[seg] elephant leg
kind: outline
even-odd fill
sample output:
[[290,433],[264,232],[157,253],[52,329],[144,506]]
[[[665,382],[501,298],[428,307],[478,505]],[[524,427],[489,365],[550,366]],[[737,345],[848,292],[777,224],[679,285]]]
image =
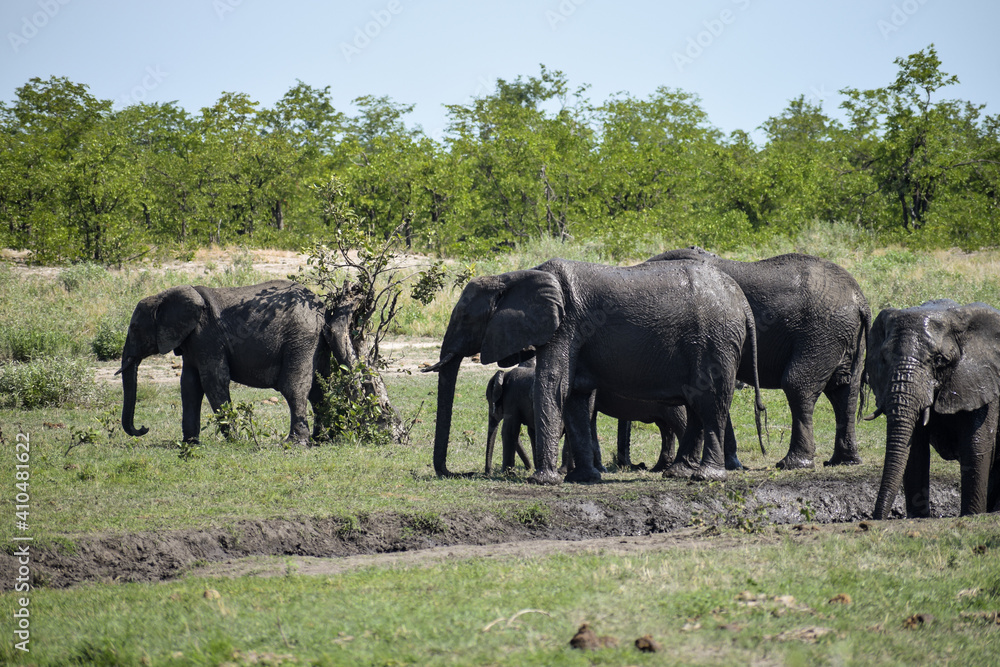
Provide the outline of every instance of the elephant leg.
[[907,517],[914,518],[926,518],[930,516],[929,493],[929,469],[930,461],[928,432],[926,427],[917,426],[914,430],[904,474],[903,485]]
[[594,454],[594,460],[593,465],[599,472],[604,473],[608,472],[603,463],[597,429],[597,413],[594,407],[594,394],[592,394],[588,408],[590,412],[590,433],[592,441],[592,445]]
[[288,405],[290,414],[290,428],[288,436],[286,438],[286,442],[297,442],[301,444],[308,444],[309,436],[309,432],[307,416],[307,411],[308,399],[302,396],[297,392],[282,390],[281,392]]
[[824,392],[833,407],[836,423],[836,433],[833,456],[828,460],[824,462],[824,466],[843,465],[857,465],[863,463],[858,452],[855,430],[858,401],[858,388],[852,383],[826,387]]
[[700,417],[704,427],[704,442],[701,463],[691,479],[697,481],[725,480],[727,476],[725,464],[725,445],[727,424],[729,419],[729,403],[732,397],[732,392],[721,391],[717,394],[706,394],[696,405],[695,410],[700,412]]
[[[213,413],[217,413],[222,406],[231,402],[228,372],[224,382],[222,378],[202,374],[200,377],[202,387],[210,405]],[[228,427],[223,427],[222,430],[223,435],[228,438],[231,434]]]
[[731,416],[727,420],[725,434],[724,446],[725,464],[726,470],[743,470],[744,468],[737,455],[737,442],[733,425],[732,425]]
[[532,453],[530,458],[528,457],[523,449],[519,449],[518,453],[524,463],[526,470],[531,470],[535,455],[536,449],[536,434],[533,421],[525,424]]
[[601,474],[594,464],[596,443],[593,438],[591,428],[590,396],[576,394],[572,394],[567,398],[564,418],[566,433],[566,439],[572,450],[574,467],[566,476],[565,481],[570,482],[588,483],[601,481]]
[[698,414],[691,410],[687,412],[686,426],[681,435],[675,460],[663,472],[663,477],[691,478],[697,470],[703,445],[704,429],[702,421]]
[[[648,469],[645,463],[633,463],[631,459],[631,444],[632,424],[630,420],[619,419],[617,431],[617,453],[614,461],[619,469],[627,471],[643,471]],[[673,436],[669,433],[670,458],[666,465],[658,469],[654,467],[654,471],[661,472],[673,462]],[[664,433],[661,426],[661,460]]]
[[820,391],[811,389],[805,382],[797,378],[790,370],[783,379],[782,386],[788,402],[792,420],[791,438],[788,452],[775,466],[782,469],[814,468],[815,445],[813,431],[813,414]]
[[518,419],[512,416],[505,416],[503,420],[501,429],[502,447],[502,472],[508,472],[514,469],[515,465],[515,453],[519,454],[524,461],[526,456],[520,442],[521,423]]
[[320,440],[326,436],[326,432],[330,425],[332,416],[327,407],[327,403],[324,399],[323,391],[319,383],[314,381],[310,389],[308,396],[308,400],[312,407],[314,423],[313,427],[312,436],[313,440]]
[[959,440],[963,448],[959,455],[961,467],[961,514],[966,515],[986,512],[988,508],[988,496],[991,464],[994,458],[997,437],[999,400],[995,400],[990,403],[969,413],[969,418],[963,423],[965,432]]
[[562,483],[563,479],[557,472],[559,448],[559,441],[563,433],[564,425],[563,410],[568,398],[568,387],[565,379],[568,375],[568,355],[563,353],[565,345],[551,342],[545,346],[545,354],[537,354],[534,390],[533,394],[536,435],[535,460],[536,471],[527,480],[532,483],[554,485]]
[[661,472],[667,469],[674,463],[675,457],[674,450],[675,440],[680,440],[685,432],[687,424],[687,416],[686,409],[682,406],[673,406],[667,409],[664,419],[656,422],[661,434],[661,448],[659,457],[652,471]]
[[[185,442],[198,443],[200,432],[200,415],[204,393],[198,372],[186,364],[184,364],[181,375],[182,415],[182,435]],[[228,427],[224,427],[224,435],[228,436]]]

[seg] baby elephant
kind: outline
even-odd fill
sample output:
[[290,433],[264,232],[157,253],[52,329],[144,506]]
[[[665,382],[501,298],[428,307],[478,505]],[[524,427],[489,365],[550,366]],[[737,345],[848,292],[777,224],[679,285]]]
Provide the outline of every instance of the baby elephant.
[[888,308],[879,313],[871,329],[865,366],[878,409],[868,420],[885,413],[887,420],[886,453],[881,483],[873,515],[877,520],[888,517],[901,482],[904,490],[908,517],[929,517],[929,446],[933,446],[944,459],[961,462],[961,515],[997,510],[1000,493],[1000,448],[997,441],[1000,412],[1000,311],[980,302],[962,306],[950,300],[939,300],[903,310]]
[[[535,448],[534,374],[535,364],[533,359],[511,369],[497,371],[488,383],[486,393],[488,408],[488,428],[485,473],[492,474],[494,448],[497,430],[501,429],[502,447],[502,471],[508,471],[515,467],[515,455],[521,459],[527,469],[531,470],[533,463],[520,443],[521,426],[526,426],[533,453]],[[682,406],[667,409],[668,419],[665,423],[659,419],[654,420],[660,428],[662,443],[660,458],[653,471],[657,472],[666,469],[673,462],[674,440],[682,434],[686,424],[686,415]],[[617,463],[622,469],[643,470],[647,467],[643,464],[633,465],[630,460],[628,430],[631,423],[627,420],[619,420],[619,430]],[[596,431],[596,410],[592,405],[591,434],[595,467],[604,470]],[[563,470],[573,469],[571,448],[563,445]],[[599,397],[595,397],[598,408],[600,404]]]

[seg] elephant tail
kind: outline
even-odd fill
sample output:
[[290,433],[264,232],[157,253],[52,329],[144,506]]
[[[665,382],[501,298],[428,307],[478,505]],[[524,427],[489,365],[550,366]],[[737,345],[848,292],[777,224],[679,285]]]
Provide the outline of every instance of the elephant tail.
[[753,385],[755,393],[755,424],[762,455],[766,456],[766,449],[764,443],[764,434],[766,432],[769,444],[769,431],[767,425],[767,411],[762,399],[759,379],[757,345],[757,336],[755,319],[748,303],[745,308],[747,334],[749,341],[749,351],[751,355]]

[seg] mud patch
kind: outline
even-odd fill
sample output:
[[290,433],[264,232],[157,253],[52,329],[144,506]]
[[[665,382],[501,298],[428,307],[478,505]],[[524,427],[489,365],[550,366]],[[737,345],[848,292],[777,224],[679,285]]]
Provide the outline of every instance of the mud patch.
[[[527,484],[505,487],[496,493],[503,510],[475,513],[458,510],[443,514],[378,514],[347,518],[333,517],[234,521],[231,525],[203,529],[125,534],[75,535],[47,546],[37,545],[32,550],[34,585],[57,588],[88,582],[156,582],[187,574],[214,575],[279,574],[292,568],[301,573],[336,572],[363,566],[420,563],[455,557],[516,555],[520,557],[598,549],[621,551],[650,549],[662,544],[702,540],[707,535],[719,535],[718,527],[732,527],[746,532],[765,534],[770,527],[799,524],[808,519],[815,525],[835,525],[869,518],[877,494],[878,479],[824,480],[813,477],[752,483],[739,479],[715,486],[691,484],[667,492],[640,495],[617,483],[581,487],[539,488]],[[931,502],[940,516],[957,516],[960,498],[954,483],[934,481],[931,487]],[[0,582],[14,582],[18,561],[8,553],[0,554]],[[895,516],[902,517],[902,500],[895,507]]]

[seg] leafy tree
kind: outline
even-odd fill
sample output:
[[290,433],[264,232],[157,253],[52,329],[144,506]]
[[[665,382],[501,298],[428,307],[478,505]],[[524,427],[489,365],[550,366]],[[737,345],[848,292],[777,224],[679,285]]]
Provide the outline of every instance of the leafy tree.
[[941,63],[934,48],[932,44],[926,49],[894,62],[900,67],[895,81],[887,87],[869,90],[845,89],[841,91],[847,98],[841,105],[848,113],[850,121],[850,160],[855,169],[869,174],[878,194],[886,198],[886,204],[895,208],[897,219],[904,229],[913,231],[923,228],[935,202],[963,185],[975,171],[974,167],[984,165],[990,151],[977,138],[981,106],[950,100],[932,101],[932,97],[943,88],[958,83],[958,78],[940,70]]

